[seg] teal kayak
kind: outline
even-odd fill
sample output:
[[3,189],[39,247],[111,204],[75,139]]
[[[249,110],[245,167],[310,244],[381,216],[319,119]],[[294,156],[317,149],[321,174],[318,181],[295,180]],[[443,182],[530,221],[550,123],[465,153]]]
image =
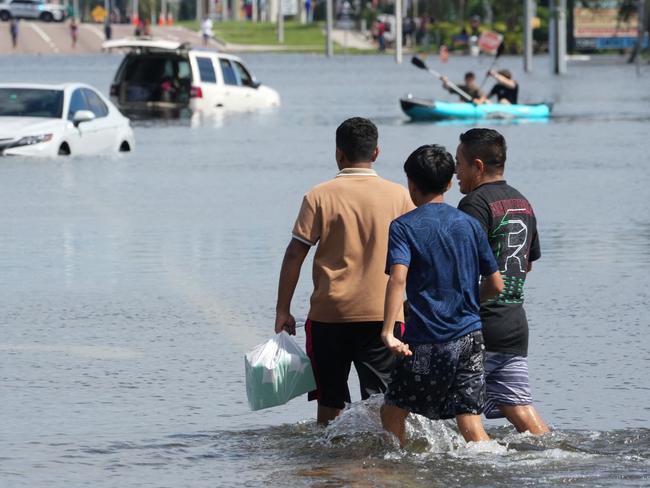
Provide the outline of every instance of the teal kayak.
[[421,121],[427,121],[457,119],[511,119],[515,118],[534,119],[547,118],[551,115],[552,105],[548,103],[530,104],[483,104],[477,105],[470,103],[453,103],[426,99],[416,98],[409,94],[405,97],[400,99],[402,109],[412,120]]

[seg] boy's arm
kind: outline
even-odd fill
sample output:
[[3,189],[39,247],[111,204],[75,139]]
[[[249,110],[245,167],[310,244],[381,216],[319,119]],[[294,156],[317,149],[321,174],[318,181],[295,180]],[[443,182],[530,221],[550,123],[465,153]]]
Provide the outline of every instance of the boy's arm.
[[390,276],[387,286],[385,300],[384,323],[381,335],[382,340],[388,349],[394,354],[398,356],[408,356],[412,355],[408,345],[397,339],[394,335],[394,326],[400,309],[403,305],[404,296],[406,285],[406,279],[408,271],[408,267],[402,264],[395,264],[390,267]]
[[286,249],[281,269],[278,288],[278,294],[276,308],[275,332],[278,333],[285,329],[290,335],[295,335],[295,319],[290,312],[290,305],[299,279],[301,267],[309,251],[310,246],[294,238],[290,242]]
[[504,287],[503,280],[499,271],[497,271],[492,274],[483,278],[481,282],[479,293],[480,297],[480,302],[482,303],[498,295],[503,291]]

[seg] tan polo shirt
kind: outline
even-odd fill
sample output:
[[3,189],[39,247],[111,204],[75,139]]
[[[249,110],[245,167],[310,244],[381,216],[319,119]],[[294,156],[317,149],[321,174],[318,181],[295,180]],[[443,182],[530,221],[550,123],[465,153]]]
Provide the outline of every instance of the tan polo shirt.
[[407,191],[403,186],[380,178],[373,169],[345,168],[334,179],[318,185],[306,194],[293,230],[293,237],[309,245],[317,245],[313,266],[313,277],[314,289],[311,299],[310,319],[322,322],[342,322],[383,321],[385,292],[388,278],[385,272],[387,253],[389,226],[392,220],[415,208]]

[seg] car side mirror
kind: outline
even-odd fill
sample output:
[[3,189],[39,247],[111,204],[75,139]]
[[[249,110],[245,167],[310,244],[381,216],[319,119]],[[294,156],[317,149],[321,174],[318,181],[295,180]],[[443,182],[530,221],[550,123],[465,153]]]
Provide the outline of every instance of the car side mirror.
[[252,88],[256,89],[258,88],[263,84],[260,81],[254,80],[248,85]]
[[73,120],[74,127],[78,127],[81,123],[91,121],[95,119],[95,115],[92,111],[86,110],[79,110],[74,113]]

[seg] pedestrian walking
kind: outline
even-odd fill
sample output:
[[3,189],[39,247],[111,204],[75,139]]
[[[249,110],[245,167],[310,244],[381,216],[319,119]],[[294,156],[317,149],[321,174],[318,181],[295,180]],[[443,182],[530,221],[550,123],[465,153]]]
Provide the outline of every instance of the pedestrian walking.
[[10,22],[10,32],[12,40],[12,45],[14,49],[17,47],[18,34],[19,28],[18,23],[18,19],[14,18],[12,18]]
[[69,25],[72,44],[72,48],[75,49],[76,47],[77,40],[78,36],[78,25],[75,18],[72,18],[70,22],[70,27]]

